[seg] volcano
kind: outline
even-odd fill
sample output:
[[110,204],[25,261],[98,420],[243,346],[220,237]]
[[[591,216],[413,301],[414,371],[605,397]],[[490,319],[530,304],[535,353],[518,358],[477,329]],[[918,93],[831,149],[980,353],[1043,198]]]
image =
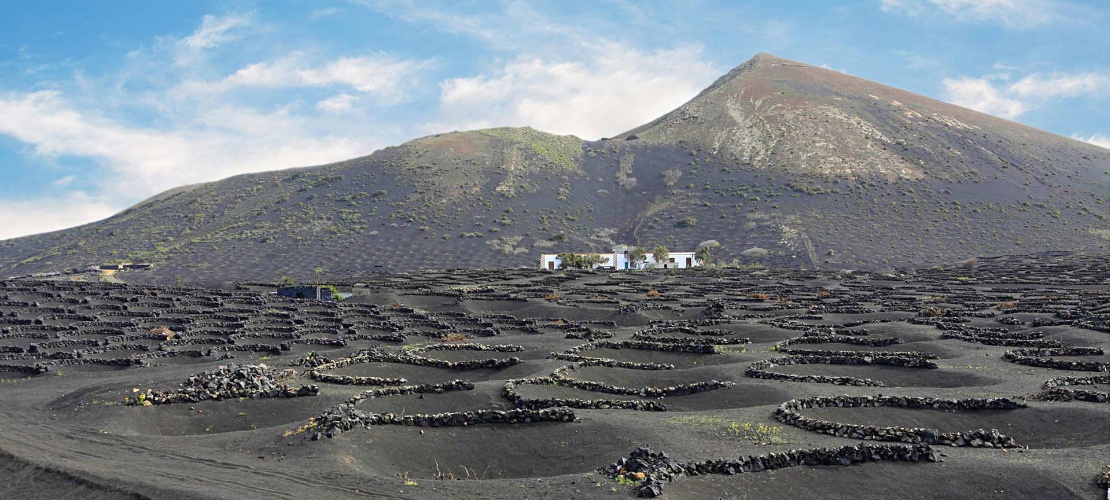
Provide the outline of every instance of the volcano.
[[270,280],[448,268],[537,266],[540,253],[607,250],[616,244],[688,250],[713,239],[715,264],[817,269],[881,269],[949,263],[973,257],[1059,250],[1104,254],[1110,239],[1110,150],[1060,136],[852,76],[762,53],[726,74],[683,106],[649,123],[611,138],[591,142],[525,128],[499,128],[428,136],[342,163],[245,175],[166,191],[106,220],[79,227],[0,242],[0,273],[23,275],[122,261],[154,263],[143,279],[213,281],[223,279]]

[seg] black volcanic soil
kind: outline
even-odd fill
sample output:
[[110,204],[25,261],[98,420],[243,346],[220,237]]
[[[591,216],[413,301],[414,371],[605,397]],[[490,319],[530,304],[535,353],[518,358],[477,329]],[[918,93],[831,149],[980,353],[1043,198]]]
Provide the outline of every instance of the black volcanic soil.
[[[23,280],[0,280],[0,284],[0,498],[629,498],[635,491],[595,471],[645,444],[685,462],[863,443],[782,424],[773,418],[776,405],[791,399],[844,394],[954,398],[1030,398],[1052,377],[1096,377],[1100,372],[1024,366],[1003,359],[1010,348],[941,337],[951,325],[1110,350],[1110,258],[1058,254],[981,260],[977,266],[880,274],[728,269],[665,273],[554,273],[534,271],[466,271],[365,277],[342,286],[356,295],[337,305],[276,298],[262,284],[223,289]],[[935,446],[940,462],[807,466],[737,475],[686,477],[666,485],[665,498],[1101,498],[1094,479],[1110,461],[1110,407],[1100,402],[1027,400],[1027,407],[1004,411],[958,411],[825,407],[799,410],[807,417],[848,424],[931,428],[945,432],[993,428],[1016,439],[1021,448],[999,449]],[[667,410],[574,409],[578,421],[431,427],[379,425],[312,440],[311,420],[376,386],[316,381],[297,362],[311,351],[335,361],[369,348],[441,362],[469,363],[517,357],[523,362],[500,369],[426,366],[373,360],[320,371],[330,375],[406,378],[407,385],[470,381],[468,390],[369,397],[354,404],[360,412],[407,415],[514,408],[503,392],[506,381],[520,379],[514,391],[527,400],[562,399],[658,402]],[[868,378],[886,385],[874,387],[750,378],[744,372],[758,360],[791,356],[773,349],[782,340],[832,331],[868,338],[901,338],[905,343],[876,348],[841,342],[791,345],[806,350],[927,352],[938,356],[935,369],[839,364],[780,365],[767,370],[773,373]],[[122,403],[147,389],[172,390],[193,374],[233,364],[259,364],[296,371],[281,384],[319,386],[318,396],[212,400],[143,407]],[[591,366],[551,358],[588,342],[577,335],[628,341],[636,334],[696,340],[749,337],[752,343],[718,346],[718,354],[603,347],[577,350],[578,354],[629,363],[672,363],[673,369]],[[724,380],[735,385],[703,392],[656,397],[596,391],[542,381],[557,371],[573,380],[636,391]],[[456,342],[522,351],[425,350],[446,336]],[[1107,355],[1053,356],[1057,360],[1106,362]],[[177,339],[154,338],[149,331],[161,325],[172,329]],[[401,343],[366,339],[364,335],[404,334]],[[1108,383],[1069,387],[1106,392]],[[38,375],[18,371],[36,365],[49,369]],[[598,293],[612,294],[616,301],[598,302]],[[143,366],[102,366],[103,361]]]

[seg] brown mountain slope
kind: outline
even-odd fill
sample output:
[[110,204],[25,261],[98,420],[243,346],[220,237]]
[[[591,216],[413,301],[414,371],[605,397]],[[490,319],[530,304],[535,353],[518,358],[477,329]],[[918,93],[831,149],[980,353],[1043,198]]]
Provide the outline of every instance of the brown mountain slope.
[[63,231],[0,242],[0,273],[15,275],[57,270],[118,259],[156,262],[147,278],[188,280],[310,278],[318,267],[327,275],[350,276],[374,271],[535,265],[541,252],[606,249],[615,242],[687,250],[706,240],[718,240],[717,262],[798,267],[865,268],[930,265],[978,256],[1057,250],[1105,253],[1110,237],[1110,151],[858,78],[762,54],[730,72],[685,105],[655,121],[610,140],[588,142],[529,129],[495,129],[430,136],[333,165],[247,175],[163,193],[105,221]]
[[1098,162],[1091,154],[1106,159],[1106,150],[981,113],[852,76],[762,53],[725,75],[689,102],[655,121],[621,135],[664,144],[682,141],[757,167],[843,177],[878,176],[892,180],[932,178],[976,180],[1002,173],[1008,167],[1023,168],[1049,175],[1070,173],[1091,174],[1090,180],[1106,183],[1105,173],[1086,168]]

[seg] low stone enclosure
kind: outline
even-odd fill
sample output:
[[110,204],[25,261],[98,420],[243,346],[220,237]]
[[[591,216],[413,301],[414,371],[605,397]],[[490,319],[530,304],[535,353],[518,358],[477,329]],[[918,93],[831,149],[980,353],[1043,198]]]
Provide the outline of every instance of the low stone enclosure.
[[1048,380],[1044,385],[1045,390],[1033,396],[1034,399],[1049,401],[1069,401],[1074,400],[1101,403],[1110,403],[1110,392],[1087,389],[1080,386],[1105,385],[1110,385],[1110,374],[1087,377],[1059,377]]
[[734,459],[715,459],[696,461],[674,461],[664,452],[654,452],[646,447],[639,448],[612,464],[598,469],[601,473],[613,478],[621,478],[636,485],[636,496],[651,498],[661,496],[665,484],[684,477],[711,474],[731,475],[760,472],[800,466],[845,466],[876,461],[937,462],[938,458],[928,444],[919,443],[911,445],[889,445],[863,444],[838,448],[816,448],[741,457]]
[[579,353],[603,348],[614,349],[628,349],[701,354],[719,354],[715,344],[705,342],[700,339],[673,339],[673,342],[655,342],[640,340],[614,341],[603,340],[590,342],[574,347],[565,351],[551,354],[548,358],[575,362],[588,366],[600,366],[648,370],[673,370],[675,366],[669,363],[632,362],[599,357],[586,356]]
[[410,394],[440,394],[444,392],[474,390],[474,384],[463,380],[456,380],[445,383],[383,388],[368,390],[340,404],[326,410],[319,416],[312,418],[299,432],[312,431],[310,436],[313,441],[325,437],[332,438],[342,432],[359,427],[368,428],[375,425],[400,425],[422,427],[436,427],[467,426],[483,424],[521,424],[545,422],[572,422],[578,420],[573,411],[565,407],[537,409],[521,408],[510,410],[485,410],[406,415],[387,413],[380,414],[358,410],[356,405],[365,399]]
[[917,356],[910,356],[896,353],[892,355],[868,353],[853,353],[834,355],[799,355],[767,359],[754,362],[745,370],[745,376],[752,378],[841,385],[884,387],[883,382],[870,379],[847,376],[805,375],[778,373],[769,370],[777,366],[808,364],[862,365],[885,366],[924,369],[936,369],[937,365],[933,362]]
[[[306,443],[273,439],[274,425],[217,427],[212,433],[238,432],[253,442],[271,442],[294,460],[306,460],[333,447],[356,446],[367,452],[418,431],[382,432],[380,425],[419,427],[434,438],[411,441],[413,446],[434,446],[460,437],[565,434],[573,448],[575,436],[603,428],[618,438],[600,443],[614,459],[645,435],[667,435],[667,414],[629,413],[686,410],[719,419],[771,417],[825,437],[783,429],[788,435],[831,447],[784,452],[784,443],[754,442],[732,434],[743,458],[679,461],[650,450],[626,459],[607,474],[648,494],[660,494],[663,482],[630,459],[666,463],[674,478],[702,474],[738,474],[791,466],[849,465],[879,459],[913,461],[907,450],[917,450],[920,463],[928,446],[964,446],[960,460],[982,460],[1005,469],[1016,456],[996,450],[1040,441],[991,422],[1030,418],[1105,416],[1107,410],[1106,333],[1110,333],[1110,280],[1074,287],[1066,273],[1046,273],[1059,287],[969,283],[957,278],[980,272],[971,268],[936,281],[917,281],[913,274],[829,273],[818,271],[724,271],[686,276],[529,275],[506,271],[477,271],[373,277],[357,289],[367,297],[334,305],[288,301],[251,290],[208,290],[83,283],[0,282],[0,372],[10,394],[49,394],[53,383],[84,400],[73,418],[116,416],[114,412],[157,411],[128,425],[140,432],[166,432],[154,422],[184,414],[184,408],[128,409],[89,404],[93,397],[141,386],[130,405],[292,396],[312,387],[330,399],[249,401]],[[1097,470],[1076,441],[1061,440],[1051,453],[1078,466],[1060,473],[1073,492],[1093,488]],[[684,450],[717,447],[725,424],[714,423],[682,435]],[[431,482],[425,470],[381,454],[382,481],[399,481],[391,473],[411,469],[422,487]],[[242,388],[232,370],[264,362],[275,369],[266,382]],[[580,455],[558,459],[564,474],[577,475],[600,464]],[[493,459],[476,454],[474,460],[532,460],[531,443],[518,443]],[[1034,408],[1023,411],[1021,400],[957,399],[1024,393]],[[206,402],[202,418],[219,418],[237,410]],[[361,427],[369,428],[325,445],[307,442]],[[689,487],[702,492],[741,485],[715,481]],[[999,276],[1029,281],[1025,264]],[[172,381],[154,391],[140,383],[155,377]],[[467,434],[460,426],[491,425],[500,429]],[[911,411],[955,411],[962,426],[944,416]],[[828,383],[824,386],[764,382],[757,379]],[[642,301],[646,290],[662,290],[655,303]],[[974,411],[1017,412],[998,418]],[[924,397],[863,396],[881,392]],[[288,379],[285,366],[295,366],[297,379]],[[815,401],[842,391],[853,395]],[[514,481],[531,472],[508,472]],[[542,298],[556,291],[559,303]]]
[[883,347],[902,343],[901,339],[889,338],[856,337],[852,336],[831,334],[811,334],[785,340],[775,344],[772,350],[786,354],[806,356],[843,357],[854,357],[879,356],[893,358],[907,358],[936,359],[937,355],[915,351],[866,351],[797,349],[789,346],[804,344],[843,343],[873,347]]
[[666,411],[666,406],[659,401],[639,400],[586,399],[574,398],[555,398],[533,399],[525,398],[516,391],[516,387],[523,384],[540,385],[555,385],[554,379],[550,377],[535,377],[524,379],[515,379],[506,382],[502,390],[502,396],[519,408],[538,409],[544,409],[561,407],[581,409],[618,409],[648,411]]
[[1061,356],[1095,356],[1104,354],[1103,349],[1088,347],[1066,347],[1062,348],[1017,349],[1004,353],[1003,360],[1022,365],[1062,370],[1106,372],[1110,370],[1110,362],[1080,361],[1063,360],[1054,358]]
[[308,373],[314,380],[347,385],[402,385],[408,382],[403,378],[386,378],[328,374],[326,370],[332,370],[355,364],[377,362],[395,363],[458,370],[492,369],[499,370],[521,363],[522,359],[515,357],[496,359],[451,361],[421,357],[418,353],[437,350],[462,350],[500,352],[518,352],[522,350],[521,346],[506,345],[459,344],[437,344],[396,353],[392,353],[379,348],[365,349],[350,357],[317,364],[315,359],[302,361],[306,365],[315,364]]
[[567,408],[495,410],[484,410],[427,414],[403,415],[387,413],[381,414],[362,412],[349,403],[343,403],[326,411],[310,424],[313,428],[312,439],[317,441],[322,437],[333,437],[339,433],[359,427],[367,428],[376,425],[398,425],[424,427],[468,426],[486,424],[521,424],[547,422],[571,422],[578,420],[573,411]]
[[191,403],[207,400],[221,401],[227,399],[250,398],[264,398],[314,396],[318,394],[320,388],[315,385],[306,385],[299,388],[280,384],[281,380],[290,376],[287,372],[272,369],[263,364],[261,365],[223,366],[211,371],[207,371],[191,376],[175,390],[165,391],[146,390],[133,398],[128,397],[125,404],[147,406],[184,402]]
[[982,429],[957,432],[940,432],[935,429],[873,426],[841,423],[806,417],[800,412],[808,408],[831,407],[853,408],[888,407],[927,410],[960,411],[1013,410],[1026,407],[1024,403],[1004,398],[978,399],[974,398],[954,400],[924,397],[870,396],[837,396],[833,397],[813,397],[805,399],[794,399],[781,404],[775,409],[774,417],[781,422],[809,431],[847,438],[938,445],[1001,448],[1010,448],[1019,446],[1012,437],[1001,434],[995,429],[986,430]]

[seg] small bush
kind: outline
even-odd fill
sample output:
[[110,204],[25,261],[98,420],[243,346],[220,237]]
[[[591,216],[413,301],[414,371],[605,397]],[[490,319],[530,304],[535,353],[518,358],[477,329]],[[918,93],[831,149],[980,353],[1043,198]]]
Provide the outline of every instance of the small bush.
[[679,221],[676,225],[678,227],[691,227],[696,226],[697,222],[696,218],[692,216],[689,216]]

